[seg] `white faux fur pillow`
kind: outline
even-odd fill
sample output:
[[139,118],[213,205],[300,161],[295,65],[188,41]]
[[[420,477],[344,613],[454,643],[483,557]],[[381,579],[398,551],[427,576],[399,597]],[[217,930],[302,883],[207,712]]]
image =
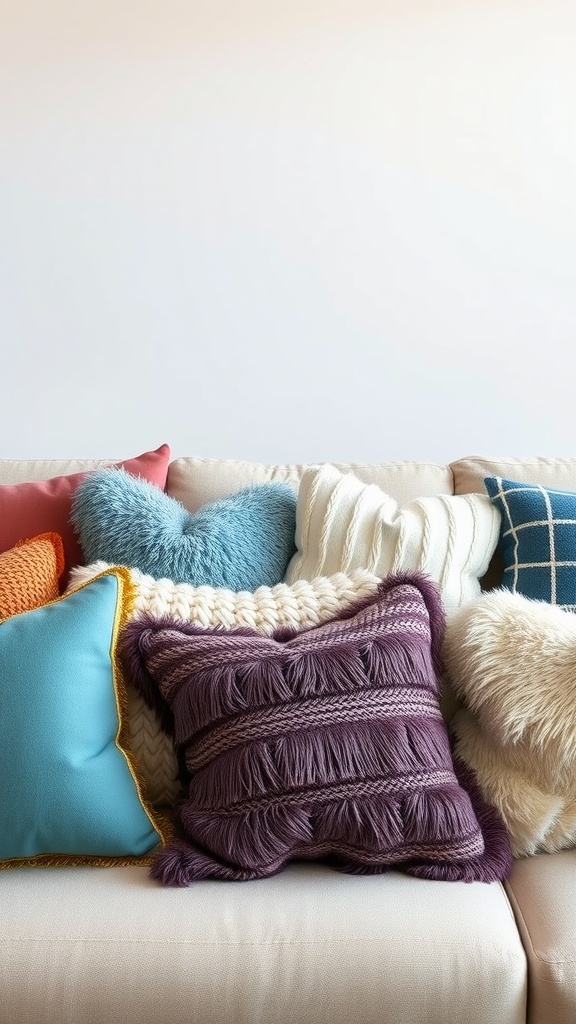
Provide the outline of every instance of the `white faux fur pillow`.
[[[226,589],[175,583],[167,579],[157,580],[133,568],[129,570],[137,593],[132,618],[138,618],[147,613],[158,617],[169,616],[206,627],[222,626],[226,628],[249,627],[269,636],[280,627],[300,629],[310,628],[327,621],[345,607],[376,592],[381,579],[365,569],[360,569],[348,575],[340,573],[310,581],[300,580],[291,585],[281,583],[271,587],[262,586],[253,592],[236,592]],[[173,804],[178,794],[177,763],[172,741],[160,728],[156,715],[129,684],[129,723],[132,748],[138,758],[148,789],[149,799],[157,806]],[[70,574],[68,591],[86,582],[110,566],[100,561],[73,569]]]
[[542,852],[552,852],[576,845],[576,615],[555,606],[502,590],[487,593],[449,619],[445,632],[443,652],[449,680],[464,706],[452,719],[456,754],[473,770],[485,799],[500,811],[511,837],[515,857]]
[[296,517],[296,553],[290,562],[286,576],[287,582],[340,572],[348,573],[362,567],[379,576],[402,570],[417,570],[427,573],[439,586],[447,613],[480,595],[480,577],[485,574],[499,537],[500,516],[487,495],[477,494],[432,496],[414,499],[402,505],[375,485],[366,485],[351,473],[344,474],[330,464],[305,470],[300,484]]

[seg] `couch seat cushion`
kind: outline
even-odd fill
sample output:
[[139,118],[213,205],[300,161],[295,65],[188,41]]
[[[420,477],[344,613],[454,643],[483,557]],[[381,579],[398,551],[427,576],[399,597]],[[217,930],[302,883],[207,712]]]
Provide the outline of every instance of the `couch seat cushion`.
[[516,861],[506,885],[528,957],[529,996],[527,1024],[573,1024],[576,1019],[576,931],[574,923],[576,918],[576,850],[550,854],[543,854]]
[[510,907],[500,884],[438,882],[412,878],[392,872],[384,876],[342,876],[319,864],[294,864],[276,877],[244,883],[200,882],[190,888],[176,890],[156,885],[143,868],[73,869],[24,869],[8,873],[2,880],[2,922],[0,932],[0,989],[2,993],[2,1019],[14,1024],[174,1024],[178,1021],[218,1024],[452,1024],[525,1024],[526,960]]

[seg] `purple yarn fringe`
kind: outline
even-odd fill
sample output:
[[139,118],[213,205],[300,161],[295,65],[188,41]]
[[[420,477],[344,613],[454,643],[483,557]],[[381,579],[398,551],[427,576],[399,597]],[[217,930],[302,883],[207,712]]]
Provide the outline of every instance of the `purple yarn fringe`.
[[488,882],[505,877],[511,868],[510,843],[498,813],[483,801],[471,772],[462,764],[453,762],[449,738],[438,705],[444,616],[438,588],[421,573],[400,573],[384,578],[376,595],[355,604],[324,625],[302,632],[283,630],[268,638],[248,629],[208,629],[170,619],[145,618],[127,625],[122,642],[122,661],[133,682],[185,756],[188,767],[187,792],[175,810],[179,836],[156,856],[151,875],[167,886],[185,886],[202,877],[241,880],[270,876],[295,859],[321,859],[342,871],[379,874],[393,867],[422,878]]

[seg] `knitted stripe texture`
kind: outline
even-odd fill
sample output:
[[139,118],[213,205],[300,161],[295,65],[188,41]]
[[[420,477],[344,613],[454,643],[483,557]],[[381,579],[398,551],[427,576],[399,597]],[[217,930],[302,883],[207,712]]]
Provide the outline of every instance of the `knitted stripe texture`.
[[126,626],[122,654],[128,672],[147,700],[170,713],[175,742],[187,767],[186,793],[177,806],[177,839],[157,855],[151,873],[165,885],[184,886],[199,878],[254,879],[277,873],[290,859],[324,859],[343,872],[379,873],[393,866],[429,878],[491,881],[506,876],[512,862],[503,822],[475,791],[468,792],[457,776],[438,700],[443,611],[437,588],[421,574],[402,574],[382,580],[376,594],[352,606],[324,624],[305,631],[280,630],[267,637],[249,629],[207,629],[174,620],[145,617]]
[[7,551],[0,553],[0,619],[31,610],[57,599],[59,595],[59,580],[64,568],[64,552],[62,539],[59,534],[49,532],[21,541]]
[[[129,570],[135,596],[131,619],[139,619],[146,615],[165,616],[206,627],[238,628],[246,626],[268,636],[280,628],[306,629],[325,622],[359,600],[375,595],[381,579],[362,568],[348,575],[341,573],[308,581],[300,580],[291,585],[281,583],[271,587],[263,586],[252,592],[175,583],[169,579],[156,579],[133,568]],[[161,719],[153,707],[148,706],[139,693],[129,685],[129,724],[131,745],[139,760],[149,796],[155,806],[172,806],[178,797],[180,789],[176,754],[172,740],[161,728]],[[86,566],[75,567],[70,574],[69,590],[80,586],[111,567],[104,562],[96,562]]]

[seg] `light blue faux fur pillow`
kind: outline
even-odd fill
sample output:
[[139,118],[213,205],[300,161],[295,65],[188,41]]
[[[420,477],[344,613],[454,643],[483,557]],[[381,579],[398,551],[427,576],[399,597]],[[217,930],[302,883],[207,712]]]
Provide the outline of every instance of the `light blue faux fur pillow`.
[[100,560],[113,564],[134,567],[149,575],[195,586],[225,587],[234,590],[254,590],[261,585],[273,586],[282,581],[295,547],[296,493],[290,486],[273,482],[252,487],[205,506],[193,513],[157,487],[118,468],[103,468],[90,473],[76,490],[72,505],[71,519],[87,563]]

